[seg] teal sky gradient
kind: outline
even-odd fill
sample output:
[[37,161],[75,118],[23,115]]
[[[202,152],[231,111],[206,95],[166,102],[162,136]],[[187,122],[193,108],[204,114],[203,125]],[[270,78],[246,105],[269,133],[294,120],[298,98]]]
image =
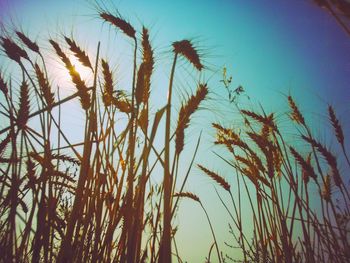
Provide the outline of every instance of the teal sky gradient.
[[[243,1],[239,0],[227,1],[194,1],[116,1],[106,1],[106,5],[118,8],[122,15],[139,28],[144,24],[152,30],[156,48],[162,52],[169,51],[171,42],[184,38],[193,38],[204,51],[204,58],[210,69],[217,70],[225,64],[231,72],[237,84],[243,84],[252,96],[260,97],[267,91],[272,93],[289,90],[293,93],[304,93],[310,96],[319,96],[336,105],[350,98],[348,90],[350,63],[350,43],[347,36],[330,16],[307,0],[289,1]],[[77,22],[75,28],[80,35],[85,34],[82,38],[84,42],[94,46],[94,41],[84,39],[93,24],[100,30],[96,25],[101,24],[90,1],[68,1],[12,0],[1,0],[1,18],[12,16],[14,22],[20,22],[24,30],[40,37],[48,33],[47,26],[57,26],[61,31],[71,27],[71,22]]]
[[[208,80],[212,99],[205,104],[209,111],[203,111],[193,118],[194,127],[188,130],[186,137],[189,148],[184,154],[184,170],[193,151],[193,146],[199,134],[198,130],[204,128],[203,143],[198,160],[214,170],[219,171],[234,184],[232,173],[210,151],[217,149],[212,147],[213,133],[208,123],[219,120],[228,125],[239,123],[230,110],[225,109],[225,104],[219,99],[225,97],[225,92],[220,82],[222,69],[225,65],[233,79],[233,86],[242,85],[252,101],[243,100],[248,109],[257,108],[260,102],[267,111],[276,111],[282,126],[286,123],[287,118],[283,116],[288,110],[285,95],[292,94],[311,123],[316,134],[320,134],[321,138],[329,136],[329,132],[323,130],[327,122],[326,109],[328,103],[333,104],[341,120],[350,115],[350,39],[331,16],[313,4],[311,0],[250,0],[220,0],[216,1],[202,0],[152,1],[120,0],[118,1],[106,1],[106,7],[115,8],[140,31],[143,24],[149,28],[153,46],[157,57],[153,91],[154,111],[165,104],[168,77],[172,60],[171,42],[188,38],[192,39],[201,50],[207,70],[199,76],[186,62],[178,63],[182,69],[176,71],[175,97],[179,100],[194,90],[197,79]],[[48,37],[59,37],[56,31],[70,35],[72,31],[82,45],[94,55],[98,40],[102,42],[102,56],[107,57],[119,64],[132,56],[130,44],[123,36],[102,23],[97,14],[92,1],[75,0],[48,1],[36,0],[0,0],[0,17],[3,22],[8,23],[10,18],[26,32],[34,36],[49,49]],[[190,202],[184,201],[181,205],[180,214],[174,221],[180,225],[178,237],[178,245],[181,255],[189,262],[203,262],[212,241],[205,217],[199,207]],[[231,240],[227,229],[228,216],[224,213],[213,188],[213,183],[194,168],[187,189],[194,192],[200,196],[213,219],[221,243]],[[116,69],[118,83],[126,87],[130,79],[129,71],[119,65]],[[69,109],[72,119],[67,121],[70,125],[74,125],[74,119],[82,113],[78,105],[71,105]],[[0,55],[0,67],[6,64],[4,57]],[[175,109],[173,128],[176,124],[178,109]],[[344,123],[345,130],[349,130],[350,124]],[[232,250],[226,250],[234,257]],[[187,75],[193,76],[187,81]]]

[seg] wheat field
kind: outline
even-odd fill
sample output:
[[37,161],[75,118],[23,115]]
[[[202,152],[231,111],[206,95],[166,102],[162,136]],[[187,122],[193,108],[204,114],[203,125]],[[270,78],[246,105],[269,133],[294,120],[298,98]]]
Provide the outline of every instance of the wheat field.
[[[319,137],[291,93],[285,96],[283,114],[269,110],[262,105],[252,107],[239,101],[245,96],[249,99],[243,86],[235,87],[226,67],[213,73],[198,43],[190,37],[171,42],[165,59],[160,59],[152,40],[157,35],[145,26],[135,26],[118,12],[108,9],[103,5],[94,5],[94,19],[98,20],[102,29],[118,36],[112,41],[126,41],[129,56],[116,65],[114,60],[105,53],[103,41],[97,42],[93,53],[86,50],[74,33],[57,32],[41,42],[17,26],[2,24],[0,37],[1,59],[0,82],[1,129],[0,134],[0,262],[187,262],[178,248],[177,231],[181,224],[177,217],[181,207],[185,203],[198,208],[205,224],[200,226],[209,236],[207,251],[201,251],[201,262],[348,262],[350,258],[350,194],[348,173],[350,166],[347,132],[334,105],[328,104],[323,113],[330,131],[327,135],[335,142],[331,148],[325,139]],[[213,87],[221,86],[224,95],[218,99],[235,113],[234,123],[219,114],[208,128],[192,129],[192,123],[202,110],[215,115],[218,110],[209,107],[219,93]],[[325,9],[345,33],[350,34],[344,17],[350,14],[350,3],[340,1],[317,1],[313,7]],[[192,191],[190,177],[194,170],[209,181],[215,200],[208,204],[205,197]],[[167,96],[154,101],[156,80],[154,76],[156,63],[169,65],[166,90]],[[204,154],[211,162],[198,158],[202,134],[208,131],[213,133],[211,147]],[[71,92],[55,84],[55,78],[64,79],[57,71],[52,71],[52,60],[64,73]],[[179,88],[185,70],[191,77],[195,86],[182,90],[184,96],[179,99]],[[119,85],[117,67],[126,68],[127,87]],[[226,229],[230,239],[223,241],[216,228],[223,222],[228,222]],[[214,202],[214,209],[222,209],[225,220],[220,223],[210,207]],[[79,118],[64,110],[73,105],[79,112]],[[68,114],[80,125],[74,126],[65,119]],[[220,162],[225,169],[215,170],[212,162]],[[221,79],[216,83],[210,82],[211,73]],[[193,150],[189,156],[187,149]]]

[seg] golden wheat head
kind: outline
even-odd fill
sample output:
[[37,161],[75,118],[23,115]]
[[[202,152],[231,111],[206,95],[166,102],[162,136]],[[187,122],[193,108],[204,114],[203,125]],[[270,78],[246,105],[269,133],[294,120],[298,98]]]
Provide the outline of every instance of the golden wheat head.
[[201,71],[203,68],[203,66],[200,60],[199,54],[198,53],[191,42],[192,41],[187,40],[183,40],[181,41],[177,41],[173,43],[173,50],[176,54],[180,54],[186,58],[198,71]]
[[99,14],[102,19],[110,23],[121,30],[125,34],[131,38],[135,39],[135,35],[136,33],[135,29],[131,26],[131,24],[119,17],[118,17],[106,12],[102,12]]

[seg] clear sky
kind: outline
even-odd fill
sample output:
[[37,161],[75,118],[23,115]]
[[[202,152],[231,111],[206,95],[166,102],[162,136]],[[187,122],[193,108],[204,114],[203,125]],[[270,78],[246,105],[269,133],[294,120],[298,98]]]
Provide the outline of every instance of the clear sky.
[[[144,24],[151,29],[151,35],[154,39],[153,43],[162,58],[169,58],[170,42],[184,38],[193,38],[204,51],[204,59],[211,70],[217,70],[226,64],[236,84],[242,84],[248,91],[251,96],[267,101],[277,95],[277,91],[290,92],[305,99],[304,107],[313,97],[338,105],[348,101],[350,96],[348,89],[350,65],[350,43],[346,35],[331,16],[314,5],[311,0],[281,1],[270,0],[260,1],[225,0],[213,1],[204,0],[180,1],[114,1],[108,0],[106,6],[118,8],[122,15],[139,28]],[[61,30],[67,33],[74,23],[74,30],[83,43],[93,48],[100,34],[90,34],[102,30],[91,1],[77,0],[73,1],[7,0],[0,0],[0,12],[2,19],[10,14],[14,22],[21,24],[24,30],[29,32],[41,39],[45,39],[50,33]]]
[[[105,1],[107,7],[114,7],[139,30],[144,25],[149,28],[153,45],[158,58],[156,67],[157,75],[153,89],[155,104],[159,107],[164,104],[162,99],[166,96],[166,82],[172,57],[170,44],[174,41],[186,38],[193,39],[202,52],[204,64],[209,68],[200,77],[185,63],[180,64],[186,69],[177,73],[176,97],[181,99],[186,93],[182,88],[193,91],[195,87],[186,88],[188,83],[186,77],[190,74],[195,79],[209,80],[212,100],[206,104],[209,110],[193,120],[197,128],[209,121],[221,119],[210,112],[216,112],[228,122],[234,122],[234,116],[227,116],[224,111],[220,111],[220,99],[225,93],[219,81],[221,69],[226,66],[233,79],[233,86],[242,85],[253,101],[250,107],[261,103],[266,109],[276,111],[280,116],[287,111],[286,99],[284,95],[292,94],[313,124],[314,130],[322,136],[328,135],[322,128],[327,121],[326,112],[327,103],[334,104],[341,120],[350,115],[350,39],[330,15],[313,4],[312,0],[212,0],[179,0],[175,1],[153,0],[144,1],[127,0]],[[44,43],[45,39],[58,36],[57,32],[72,33],[93,55],[98,41],[102,42],[102,55],[112,59],[117,63],[132,56],[127,40],[120,35],[115,36],[98,18],[92,1],[73,0],[0,0],[0,18],[8,23],[9,17],[25,31]],[[205,225],[205,216],[191,203],[183,202],[182,214],[174,221],[180,224],[179,237],[179,249],[185,260],[192,262],[202,262],[211,243],[209,229]],[[215,220],[221,243],[228,240],[227,218],[223,214],[210,180],[194,169],[188,188],[200,196]],[[228,170],[218,161],[211,162],[215,157],[206,152],[199,157],[199,161],[205,161],[209,167],[221,172],[232,181]],[[119,66],[115,70],[120,73],[118,80],[122,85],[129,80],[127,71]],[[188,135],[189,145],[197,138],[199,130],[191,129]],[[213,141],[213,132],[206,125],[203,130],[209,134],[205,136],[207,142]],[[208,143],[202,147],[202,153],[214,148]],[[7,63],[0,56],[0,66]],[[350,124],[344,123],[345,129],[349,130]],[[77,107],[72,106],[75,111],[79,111]],[[72,115],[80,114],[73,111]]]

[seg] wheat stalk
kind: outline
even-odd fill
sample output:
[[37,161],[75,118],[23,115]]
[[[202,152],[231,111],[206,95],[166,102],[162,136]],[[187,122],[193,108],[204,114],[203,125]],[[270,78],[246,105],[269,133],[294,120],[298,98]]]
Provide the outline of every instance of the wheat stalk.
[[109,66],[108,62],[106,60],[102,59],[101,61],[103,77],[104,77],[104,88],[102,96],[104,105],[106,106],[110,106],[112,104],[113,92],[113,78],[112,73]]
[[317,175],[316,174],[313,168],[310,164],[310,157],[306,160],[292,147],[290,146],[289,148],[296,161],[297,161],[302,168],[303,170],[303,177],[306,182],[308,182],[308,178],[310,177],[316,180]]
[[192,193],[188,192],[181,192],[179,193],[175,193],[173,196],[175,197],[188,198],[200,203],[201,203],[201,202],[198,196]]
[[35,67],[35,72],[38,80],[39,86],[40,87],[44,98],[49,108],[50,107],[51,107],[54,102],[54,95],[51,91],[51,88],[44,74],[41,70],[38,64],[36,62]]
[[230,187],[231,187],[229,183],[222,177],[216,173],[212,171],[209,170],[203,166],[199,164],[198,163],[198,167],[211,178],[215,181],[227,191],[230,192]]
[[75,85],[76,86],[82,107],[84,110],[88,110],[90,107],[91,103],[90,99],[90,95],[86,86],[85,82],[81,79],[80,74],[76,71],[75,67],[71,64],[71,62],[64,52],[63,52],[58,43],[51,39],[49,41],[55,50],[57,54],[61,59],[64,63],[71,77],[72,81]]
[[232,150],[232,146],[237,146],[243,149],[249,149],[248,145],[244,142],[243,142],[238,134],[237,134],[231,129],[226,128],[216,123],[212,123],[212,126],[217,130],[215,144],[222,144],[226,146],[231,152]]
[[142,62],[140,66],[138,71],[135,92],[135,98],[138,105],[142,103],[146,104],[148,101],[150,90],[151,77],[154,65],[153,51],[149,39],[149,34],[147,29],[143,26],[142,37]]
[[19,128],[20,129],[24,129],[28,121],[29,117],[30,106],[29,99],[29,87],[27,82],[25,81],[23,81],[20,88],[20,94],[19,107],[17,119],[17,124]]
[[4,80],[2,75],[0,71],[0,91],[3,92],[4,95],[7,96],[8,92],[7,84],[6,84],[5,80]]
[[183,149],[184,145],[184,132],[187,127],[188,127],[190,120],[191,115],[198,109],[199,105],[205,98],[208,93],[208,91],[207,84],[199,84],[195,95],[192,95],[186,104],[182,105],[182,106],[179,113],[178,122],[176,130],[175,146],[175,150],[177,154],[180,154]]
[[16,31],[17,36],[20,38],[20,39],[28,48],[37,53],[40,53],[40,51],[39,47],[36,42],[31,41],[26,35],[19,31]]
[[113,97],[112,100],[112,104],[118,108],[120,112],[126,113],[130,113],[132,112],[132,108],[131,104],[128,100],[124,99],[121,99]]
[[16,44],[8,38],[1,37],[2,42],[1,44],[7,56],[18,63],[20,63],[20,59],[23,58],[29,60],[28,53],[27,55],[26,51],[21,48]]
[[148,30],[144,27],[143,26],[142,35],[142,47],[143,53],[144,73],[144,85],[143,89],[142,102],[146,104],[148,101],[150,92],[151,76],[153,71],[154,63],[153,50],[150,44],[149,35]]
[[69,46],[70,48],[70,49],[83,65],[89,68],[93,71],[93,69],[89,58],[85,51],[80,48],[76,43],[75,41],[65,36],[65,40]]
[[0,155],[1,157],[4,152],[8,144],[11,140],[11,133],[8,133],[5,138],[5,139],[0,142]]
[[277,127],[275,123],[274,122],[274,116],[272,112],[269,116],[263,116],[252,111],[245,110],[241,110],[241,113],[244,115],[248,116],[264,125],[266,125],[273,129],[273,130],[277,130]]
[[146,62],[142,62],[142,63],[139,68],[137,75],[137,78],[135,90],[135,97],[137,105],[140,105],[144,100],[144,95],[146,87],[146,79],[145,81],[146,73],[146,66],[147,68]]
[[61,59],[67,68],[71,68],[73,66],[68,58],[64,52],[63,52],[58,43],[51,39],[50,38],[49,42],[55,50],[57,54]]
[[323,145],[312,138],[307,137],[303,135],[302,134],[302,138],[309,143],[319,151],[323,156],[326,160],[331,169],[332,173],[333,181],[334,179],[334,184],[339,187],[342,185],[342,181],[337,165],[337,161],[334,155],[325,147]]
[[179,54],[180,54],[186,58],[198,71],[201,71],[203,68],[203,66],[200,61],[200,58],[197,51],[194,47],[190,40],[183,40],[181,41],[177,41],[173,43],[173,49],[174,53]]
[[71,157],[67,155],[65,155],[59,154],[61,155],[56,154],[52,154],[52,159],[60,160],[65,162],[69,162],[79,166],[81,163],[78,159]]
[[148,123],[149,120],[148,115],[148,110],[149,109],[145,108],[141,110],[140,114],[138,119],[139,125],[144,132],[147,131]]
[[291,120],[292,120],[299,124],[304,125],[305,125],[305,120],[303,116],[300,111],[295,102],[291,96],[288,96],[288,102],[290,107],[292,111],[292,113],[290,115]]
[[124,34],[125,34],[131,38],[135,39],[135,34],[136,32],[134,28],[127,22],[121,18],[119,17],[117,17],[109,13],[105,12],[102,12],[99,14],[101,18],[107,22],[108,22],[115,26],[124,32]]
[[332,195],[331,188],[331,179],[330,175],[327,174],[324,178],[323,187],[322,185],[321,195],[323,199],[327,202],[330,202],[331,200],[331,193]]
[[340,123],[335,114],[334,110],[332,106],[329,106],[328,109],[329,116],[330,120],[335,132],[336,137],[338,141],[341,145],[344,145],[344,135],[342,127]]

